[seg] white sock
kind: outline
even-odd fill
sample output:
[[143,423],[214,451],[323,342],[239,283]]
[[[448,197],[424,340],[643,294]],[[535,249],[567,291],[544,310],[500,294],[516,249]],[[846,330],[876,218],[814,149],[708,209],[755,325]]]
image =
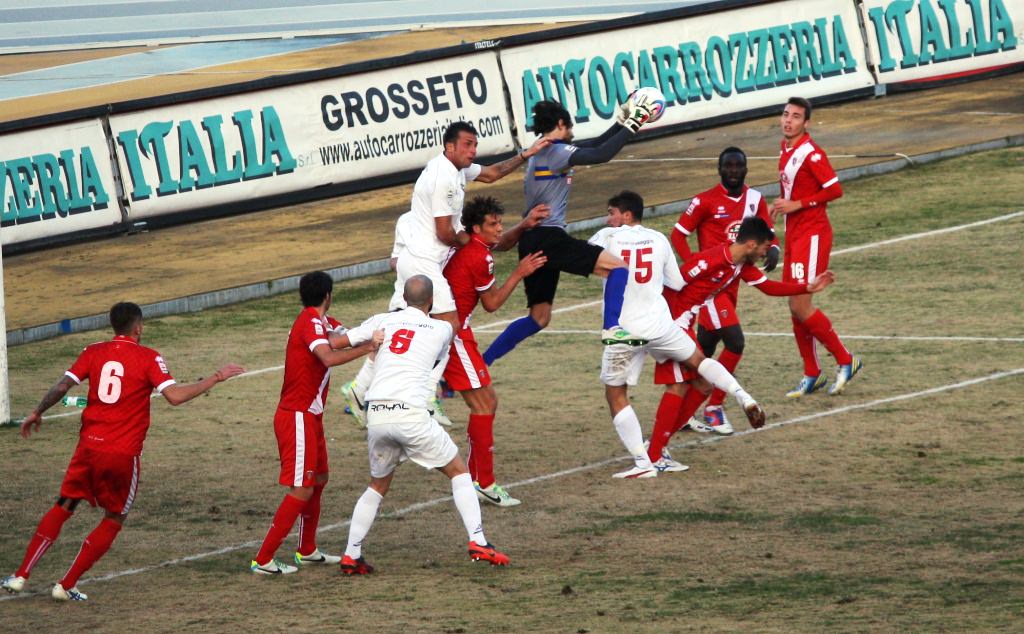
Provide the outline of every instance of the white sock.
[[470,474],[466,473],[451,478],[452,493],[455,504],[465,526],[470,540],[482,546],[488,543],[483,532],[480,506]]
[[365,402],[364,396],[373,378],[375,365],[374,360],[367,356],[362,365],[353,382],[353,390],[357,398],[361,402]]
[[711,358],[706,358],[698,365],[698,373],[716,387],[734,396],[741,406],[746,406],[747,402],[755,401],[742,387],[732,374],[716,360]]
[[626,448],[634,457],[638,464],[645,464],[649,462],[646,451],[643,446],[643,436],[640,423],[631,405],[628,405],[613,417],[613,424],[622,442]]
[[371,528],[383,498],[378,492],[368,487],[358,500],[353,510],[350,526],[348,541],[345,554],[355,559],[360,558],[362,542]]

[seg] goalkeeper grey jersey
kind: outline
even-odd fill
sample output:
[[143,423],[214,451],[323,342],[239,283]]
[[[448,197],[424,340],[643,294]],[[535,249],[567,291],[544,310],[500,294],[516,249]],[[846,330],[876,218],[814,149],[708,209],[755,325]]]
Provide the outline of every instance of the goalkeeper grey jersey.
[[536,204],[544,203],[550,207],[550,215],[540,224],[565,228],[568,197],[572,179],[573,168],[569,163],[571,155],[579,148],[574,145],[560,141],[556,141],[530,158],[524,181],[526,207],[523,213],[524,218]]

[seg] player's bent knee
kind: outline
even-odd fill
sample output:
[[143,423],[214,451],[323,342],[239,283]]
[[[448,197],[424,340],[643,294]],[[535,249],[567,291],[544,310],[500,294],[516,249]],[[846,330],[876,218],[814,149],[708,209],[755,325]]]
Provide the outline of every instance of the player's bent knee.
[[722,343],[726,349],[735,354],[742,354],[745,346],[745,337],[742,329],[738,326],[731,326],[721,330],[720,332]]
[[693,380],[690,384],[692,388],[697,390],[701,393],[707,395],[712,391],[712,386],[707,380],[702,377],[698,377]]

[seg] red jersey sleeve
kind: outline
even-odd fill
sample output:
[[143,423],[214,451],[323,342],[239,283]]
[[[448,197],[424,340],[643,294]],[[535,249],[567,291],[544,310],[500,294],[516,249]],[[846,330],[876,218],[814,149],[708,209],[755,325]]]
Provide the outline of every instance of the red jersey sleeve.
[[731,264],[731,260],[728,247],[724,245],[718,245],[692,256],[681,268],[684,280],[688,283],[707,276],[724,266]]
[[810,171],[822,188],[826,188],[835,182],[838,182],[838,178],[826,154],[820,148],[816,148],[814,152],[807,158],[804,164]]
[[295,334],[305,347],[311,351],[320,344],[329,344],[324,323],[319,317],[311,316],[311,317],[300,319],[296,325],[297,332]]
[[703,221],[706,215],[706,205],[702,204],[702,199],[698,196],[693,198],[689,206],[680,216],[670,236],[670,241],[681,260],[685,261],[690,258],[693,254],[688,244],[687,239]]
[[740,276],[748,285],[756,287],[760,291],[770,296],[789,296],[807,293],[807,285],[800,283],[782,282],[771,280],[757,267],[751,264],[745,264],[741,270]]
[[89,371],[92,346],[85,348],[70,368],[64,374],[70,377],[77,384],[81,384],[88,376]]
[[175,383],[164,360],[160,354],[154,350],[149,350],[152,356],[150,361],[144,369],[148,380],[152,386],[160,392],[166,387]]
[[483,292],[490,288],[495,282],[494,271],[494,260],[491,253],[488,251],[480,257],[473,259],[470,274],[474,289],[478,292]]

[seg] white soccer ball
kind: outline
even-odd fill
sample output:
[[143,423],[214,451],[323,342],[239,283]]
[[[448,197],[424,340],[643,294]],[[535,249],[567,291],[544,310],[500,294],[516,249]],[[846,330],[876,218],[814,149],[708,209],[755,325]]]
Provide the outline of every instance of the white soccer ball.
[[631,110],[638,104],[645,104],[651,111],[651,117],[644,123],[648,124],[653,123],[660,119],[666,107],[666,99],[662,92],[656,88],[652,87],[644,87],[633,91],[628,97],[627,102]]

